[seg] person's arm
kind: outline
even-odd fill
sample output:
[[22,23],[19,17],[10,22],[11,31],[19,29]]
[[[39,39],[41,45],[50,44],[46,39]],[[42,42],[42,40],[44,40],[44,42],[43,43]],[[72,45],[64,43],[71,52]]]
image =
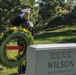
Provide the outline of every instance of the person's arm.
[[21,21],[21,17],[19,16],[15,18],[11,23],[13,26],[19,26]]
[[21,21],[22,23],[22,18],[24,15],[24,13],[21,14],[12,21],[11,24],[14,26],[20,26]]

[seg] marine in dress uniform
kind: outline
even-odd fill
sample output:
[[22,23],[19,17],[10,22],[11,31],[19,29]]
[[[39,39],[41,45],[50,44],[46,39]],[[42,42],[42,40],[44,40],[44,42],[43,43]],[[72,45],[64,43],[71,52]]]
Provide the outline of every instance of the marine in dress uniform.
[[29,8],[24,9],[20,10],[22,11],[22,13],[14,19],[11,23],[13,26],[18,26],[22,25],[22,27],[28,29],[32,34],[33,36],[33,23],[30,19],[29,21],[30,11],[32,9]]
[[[31,33],[33,36],[33,23],[30,19],[29,21],[30,11],[32,9],[28,8],[20,10],[23,12],[18,16],[11,22],[12,26],[18,26],[22,25],[22,27],[28,29]],[[18,69],[18,73],[21,74],[23,74],[21,73],[25,74],[26,68],[26,66],[24,65],[20,65]],[[18,40],[18,45],[23,45],[19,42]],[[19,53],[21,51],[20,49]]]

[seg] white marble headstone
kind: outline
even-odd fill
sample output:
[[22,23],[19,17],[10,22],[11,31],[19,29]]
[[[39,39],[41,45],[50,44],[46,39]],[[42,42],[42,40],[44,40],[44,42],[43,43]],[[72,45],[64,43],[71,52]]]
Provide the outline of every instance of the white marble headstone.
[[26,75],[76,75],[76,44],[74,43],[70,43],[70,44],[68,43],[66,44],[45,44],[37,45],[29,46],[27,49],[27,60],[26,71]]

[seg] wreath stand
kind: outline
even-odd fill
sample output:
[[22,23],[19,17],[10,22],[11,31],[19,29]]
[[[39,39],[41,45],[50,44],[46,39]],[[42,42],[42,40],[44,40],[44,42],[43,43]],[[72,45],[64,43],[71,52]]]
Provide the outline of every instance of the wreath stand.
[[[21,50],[25,47],[23,46],[7,46],[7,50],[18,50],[16,49]],[[18,69],[18,74],[25,74],[26,68],[26,66],[24,65],[21,66],[20,64],[20,67]]]

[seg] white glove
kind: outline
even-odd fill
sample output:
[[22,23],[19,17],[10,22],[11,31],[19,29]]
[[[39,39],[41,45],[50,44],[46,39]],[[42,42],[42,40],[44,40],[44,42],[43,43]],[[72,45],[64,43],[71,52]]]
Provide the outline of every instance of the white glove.
[[23,13],[19,15],[21,18],[26,14],[24,13]]
[[31,21],[29,21],[29,26],[32,27],[33,27],[33,22]]

